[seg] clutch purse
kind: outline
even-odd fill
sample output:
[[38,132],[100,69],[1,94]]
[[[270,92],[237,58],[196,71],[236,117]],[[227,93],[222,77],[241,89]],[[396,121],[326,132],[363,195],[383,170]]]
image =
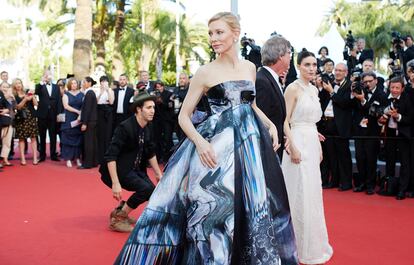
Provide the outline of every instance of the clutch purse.
[[61,113],[57,115],[57,122],[63,122],[61,123],[65,122],[65,113]]

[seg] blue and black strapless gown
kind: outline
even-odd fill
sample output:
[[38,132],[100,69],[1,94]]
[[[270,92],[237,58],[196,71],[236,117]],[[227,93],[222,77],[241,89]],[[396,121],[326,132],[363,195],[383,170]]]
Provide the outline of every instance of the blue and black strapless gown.
[[283,265],[298,264],[295,242],[286,189],[278,158],[273,150],[269,134],[251,107],[255,91],[253,81],[226,81],[213,87],[207,92],[211,115],[196,128],[198,132],[211,143],[216,153],[218,164],[213,170],[202,165],[194,144],[188,139],[184,140],[168,162],[164,174],[117,259],[114,264],[186,264],[190,265],[207,264],[221,265],[227,264],[240,265],[244,264]]

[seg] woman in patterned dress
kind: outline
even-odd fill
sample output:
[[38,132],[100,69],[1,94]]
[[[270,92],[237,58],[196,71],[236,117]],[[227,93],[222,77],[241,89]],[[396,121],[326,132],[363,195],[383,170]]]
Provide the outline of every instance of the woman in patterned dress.
[[38,163],[37,143],[36,138],[38,135],[38,128],[37,119],[35,115],[35,111],[34,106],[38,106],[38,102],[33,92],[29,90],[26,94],[25,89],[24,91],[22,80],[17,78],[13,81],[12,86],[13,91],[16,99],[17,107],[17,112],[15,121],[16,133],[15,138],[19,139],[19,147],[20,153],[21,165],[26,165],[25,150],[25,139],[29,138],[31,139],[31,143],[33,155],[33,165],[37,165]]

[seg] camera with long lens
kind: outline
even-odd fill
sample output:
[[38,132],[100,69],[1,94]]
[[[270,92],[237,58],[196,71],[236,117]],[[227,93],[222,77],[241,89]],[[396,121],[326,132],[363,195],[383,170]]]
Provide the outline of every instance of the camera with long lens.
[[161,96],[161,92],[157,90],[153,90],[155,91],[151,91],[150,94],[151,95],[157,97],[155,98],[156,102],[158,102],[162,101]]
[[[242,37],[240,41],[241,49],[241,53],[242,57],[251,62],[255,64],[256,68],[262,67],[261,66],[261,52],[260,54],[261,49],[260,46],[255,45],[254,39],[250,38],[248,38],[246,32],[243,37]],[[248,49],[249,46],[249,51]]]
[[353,83],[352,81],[351,89],[353,93],[358,94],[360,95],[364,89],[364,86],[362,82],[361,81],[361,77],[359,72],[355,72],[353,73],[354,79]]
[[247,55],[248,50],[247,52],[247,46],[250,46],[252,39],[251,39],[246,36],[247,35],[246,32],[242,38],[241,37],[240,43],[242,47],[241,51],[241,55],[245,58],[247,58],[248,54]]
[[401,44],[403,41],[403,39],[400,32],[396,31],[393,31],[391,34],[392,38],[392,42],[393,46],[395,45],[396,50],[399,51],[403,49],[403,46],[402,48]]
[[369,109],[369,115],[374,117],[377,118],[381,117],[384,114],[386,107],[379,105],[381,104],[377,101],[374,101],[371,105]]
[[321,73],[320,75],[322,82],[326,83],[326,84],[330,83],[332,84],[334,80],[332,79],[334,78],[330,77],[327,73]]
[[390,63],[390,67],[394,76],[400,76],[404,74],[403,63],[402,65],[403,55],[403,46],[400,44],[404,41],[399,31],[394,31],[391,33],[392,39],[392,45],[395,50],[391,52],[390,53],[390,57],[394,60]]
[[400,108],[400,103],[399,99],[395,98],[394,97],[391,101],[390,105],[384,108],[384,115],[385,113],[388,117],[390,115],[386,114],[391,110],[397,110],[397,112]]
[[348,47],[351,51],[354,48],[355,44],[355,39],[353,35],[352,36],[352,32],[353,31],[349,30],[346,36],[345,43],[345,47]]

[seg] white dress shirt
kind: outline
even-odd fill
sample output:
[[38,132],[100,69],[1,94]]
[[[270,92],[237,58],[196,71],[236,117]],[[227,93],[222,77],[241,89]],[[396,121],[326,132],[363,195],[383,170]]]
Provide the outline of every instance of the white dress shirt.
[[263,66],[265,69],[269,71],[275,80],[279,87],[280,91],[282,95],[284,94],[282,88],[282,86],[279,81],[279,77],[278,74],[269,67],[267,66]]
[[49,83],[47,83],[46,86],[48,93],[49,97],[53,96],[52,95],[52,85]]
[[118,98],[117,109],[116,113],[118,114],[122,114],[124,113],[123,106],[126,90],[127,87],[120,87],[119,91],[118,92]]
[[[328,104],[325,110],[324,115],[326,117],[332,117],[332,118],[334,117],[334,113],[333,108],[332,99],[330,99]],[[335,84],[334,89],[334,93],[337,93],[342,84],[345,82],[345,78],[339,85],[337,84]]]

